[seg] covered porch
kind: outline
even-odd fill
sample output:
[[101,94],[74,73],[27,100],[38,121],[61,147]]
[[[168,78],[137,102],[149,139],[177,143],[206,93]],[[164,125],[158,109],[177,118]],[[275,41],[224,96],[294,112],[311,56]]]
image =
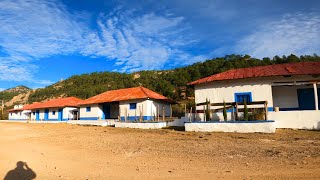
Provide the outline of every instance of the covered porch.
[[319,81],[296,81],[294,82],[289,82],[273,83],[272,88],[273,103],[274,111],[269,112],[269,118],[275,120],[277,129],[278,128],[307,129],[312,130],[320,130],[320,113],[319,109],[320,103],[319,99],[320,89]]
[[273,106],[275,111],[287,111],[308,110],[319,110],[320,103],[319,99],[320,89],[320,81],[312,81],[314,82],[308,81],[295,81],[293,82],[280,82],[274,83],[272,84],[272,88]]

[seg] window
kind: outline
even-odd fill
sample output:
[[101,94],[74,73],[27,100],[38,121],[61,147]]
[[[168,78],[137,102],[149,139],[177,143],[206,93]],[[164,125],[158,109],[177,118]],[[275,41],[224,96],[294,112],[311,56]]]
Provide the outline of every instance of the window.
[[56,111],[52,111],[52,115],[55,115]]
[[12,113],[10,113],[11,115],[12,117]]
[[247,102],[252,102],[252,93],[250,92],[243,92],[241,93],[235,93],[235,102],[242,102],[246,101]]
[[35,112],[33,112],[33,115],[35,115]]
[[20,117],[22,114],[22,112],[20,112]]
[[86,108],[86,112],[91,112],[91,107],[89,106],[87,107]]
[[132,110],[136,109],[137,103],[130,103],[130,109]]

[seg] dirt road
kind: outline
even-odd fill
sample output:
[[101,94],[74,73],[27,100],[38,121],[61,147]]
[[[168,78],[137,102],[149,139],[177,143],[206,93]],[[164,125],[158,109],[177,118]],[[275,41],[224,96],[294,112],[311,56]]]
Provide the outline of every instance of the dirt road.
[[114,179],[127,178],[142,179],[140,178],[201,179],[223,178],[232,179],[295,179],[315,179],[320,178],[320,131],[277,130],[276,134],[246,134],[224,133],[195,133],[167,130],[153,130],[119,129],[108,127],[90,127],[62,124],[36,124],[0,123],[0,179],[6,176],[7,172],[14,169],[18,161],[24,161],[36,173],[37,179],[103,179],[110,178]]

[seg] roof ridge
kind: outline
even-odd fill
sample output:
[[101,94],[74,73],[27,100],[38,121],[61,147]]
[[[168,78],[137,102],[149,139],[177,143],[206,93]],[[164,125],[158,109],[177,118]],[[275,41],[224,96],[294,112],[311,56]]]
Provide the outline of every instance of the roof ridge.
[[148,98],[150,98],[150,95],[143,89],[147,89],[145,88],[146,87],[140,86],[139,87]]

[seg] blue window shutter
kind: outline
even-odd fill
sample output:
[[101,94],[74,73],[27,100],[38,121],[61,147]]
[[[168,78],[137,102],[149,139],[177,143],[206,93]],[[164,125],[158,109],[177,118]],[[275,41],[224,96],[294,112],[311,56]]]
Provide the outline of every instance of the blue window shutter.
[[252,93],[250,92],[242,92],[240,93],[236,93],[234,94],[235,100],[235,102],[244,102],[246,99],[246,102],[252,102]]
[[130,109],[132,110],[136,109],[137,103],[130,103]]

